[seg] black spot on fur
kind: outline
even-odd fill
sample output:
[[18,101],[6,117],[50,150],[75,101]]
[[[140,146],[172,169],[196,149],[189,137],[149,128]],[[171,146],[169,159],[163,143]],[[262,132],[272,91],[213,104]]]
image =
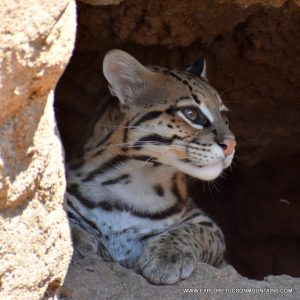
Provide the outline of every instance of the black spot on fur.
[[170,258],[172,263],[174,263],[178,262],[180,258],[179,255],[175,254],[173,254]]
[[176,109],[169,108],[165,110],[165,113],[169,115],[174,116],[177,110],[178,109]]
[[161,197],[164,196],[164,191],[163,187],[159,184],[158,183],[154,185],[153,188],[156,194]]

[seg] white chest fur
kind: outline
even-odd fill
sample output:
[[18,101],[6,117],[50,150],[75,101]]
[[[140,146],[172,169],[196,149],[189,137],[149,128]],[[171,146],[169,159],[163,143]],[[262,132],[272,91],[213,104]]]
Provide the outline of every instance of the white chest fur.
[[[178,198],[174,192],[174,169],[167,166],[154,166],[150,163],[130,160],[111,169],[107,172],[99,174],[90,180],[86,181],[74,176],[69,179],[69,183],[76,183],[79,193],[90,202],[95,204],[95,207],[87,207],[71,195],[72,203],[76,202],[77,206],[81,214],[93,222],[98,228],[101,233],[101,237],[98,236],[101,242],[109,252],[114,259],[118,261],[124,261],[129,264],[137,259],[141,252],[148,236],[159,234],[179,222],[183,211],[166,218],[158,219],[153,219],[145,217],[140,217],[128,211],[120,209],[116,209],[106,210],[96,204],[104,202],[110,202],[113,208],[114,203],[119,203],[139,213],[146,213],[151,214],[163,211],[173,206],[178,202]],[[124,178],[116,182],[115,178]]]

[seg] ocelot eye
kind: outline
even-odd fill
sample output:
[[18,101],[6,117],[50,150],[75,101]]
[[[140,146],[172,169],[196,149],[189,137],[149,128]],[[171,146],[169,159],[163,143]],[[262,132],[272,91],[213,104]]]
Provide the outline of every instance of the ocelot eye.
[[190,120],[194,122],[197,118],[198,117],[198,113],[197,109],[191,108],[186,108],[182,109],[182,112],[186,118],[187,117]]
[[189,120],[194,123],[200,125],[204,126],[208,126],[210,124],[209,121],[197,107],[186,107],[181,109],[182,114]]

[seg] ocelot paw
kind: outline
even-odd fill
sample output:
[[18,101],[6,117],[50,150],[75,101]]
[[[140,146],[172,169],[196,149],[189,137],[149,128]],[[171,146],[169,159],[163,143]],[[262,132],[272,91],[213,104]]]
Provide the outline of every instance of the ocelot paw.
[[145,247],[143,252],[137,263],[138,267],[138,271],[150,282],[156,284],[173,284],[181,280],[189,277],[193,271],[195,267],[197,260],[196,256],[193,251],[189,251],[188,247],[184,245],[175,245],[171,242],[170,244],[166,243],[162,243],[159,239],[157,241],[153,241]]
[[97,254],[98,243],[97,243],[96,239],[89,234],[89,233],[82,229],[78,227],[74,227],[73,229],[72,227],[72,234],[73,242],[75,253],[79,254],[82,258],[87,256],[91,254]]

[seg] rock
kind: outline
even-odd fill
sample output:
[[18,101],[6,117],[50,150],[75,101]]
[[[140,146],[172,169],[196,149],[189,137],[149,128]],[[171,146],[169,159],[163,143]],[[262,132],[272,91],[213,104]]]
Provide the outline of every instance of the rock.
[[1,42],[0,55],[0,217],[0,255],[1,259],[0,270],[0,299],[8,300],[13,299],[41,299],[47,289],[49,297],[63,282],[72,252],[68,225],[64,205],[65,179],[62,148],[55,122],[53,108],[53,90],[69,59],[73,49],[76,25],[75,20],[75,5],[73,1],[67,0],[60,1],[56,0],[44,1],[31,0],[27,1],[1,1],[0,6],[0,38]]
[[149,283],[141,276],[128,269],[124,268],[116,263],[108,263],[103,261],[99,258],[93,260],[93,273],[89,269],[92,260],[86,258],[80,261],[74,261],[71,266],[64,285],[61,291],[61,300],[118,299],[122,300],[149,299],[165,300],[166,299],[256,299],[260,299],[265,300],[270,299],[299,299],[300,295],[300,279],[296,279],[286,275],[280,276],[269,276],[261,281],[250,280],[238,274],[233,267],[227,266],[221,269],[217,269],[206,264],[199,263],[195,271],[190,278],[171,286],[156,286]]
[[78,0],[80,1],[87,4],[94,5],[116,5],[120,4],[123,0]]

